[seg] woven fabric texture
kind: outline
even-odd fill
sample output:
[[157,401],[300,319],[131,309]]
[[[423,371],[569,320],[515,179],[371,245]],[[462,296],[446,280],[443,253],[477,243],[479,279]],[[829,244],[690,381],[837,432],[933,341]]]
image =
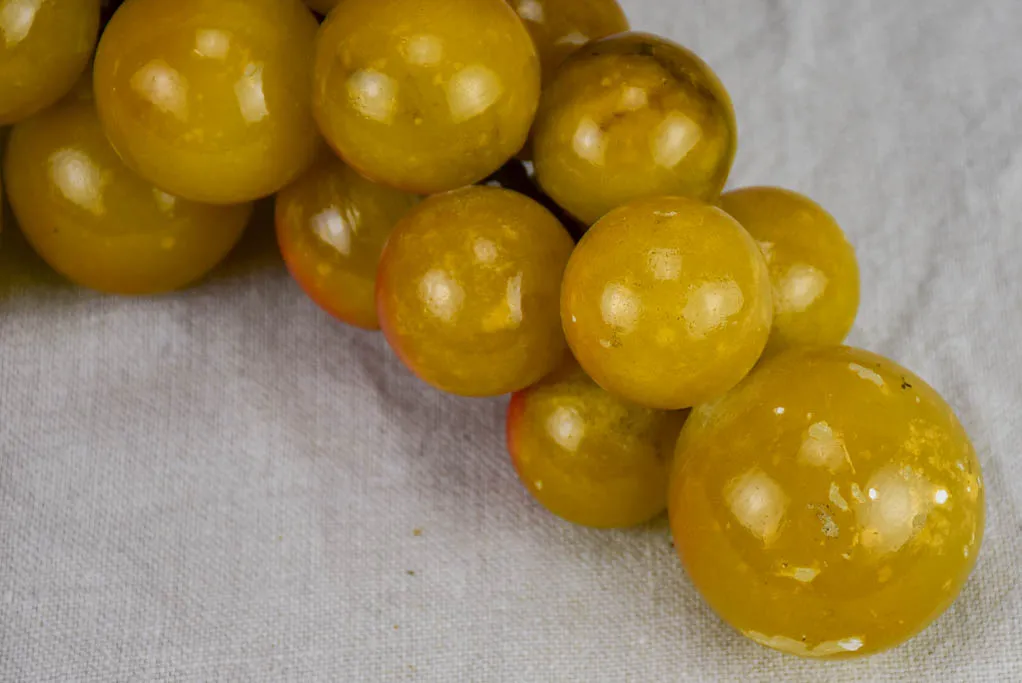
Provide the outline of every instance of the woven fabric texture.
[[893,357],[923,376],[949,399],[974,439],[988,483],[988,531],[977,569],[958,602],[934,625],[902,648],[869,659],[842,663],[806,662],[765,650],[730,631],[703,603],[680,570],[664,523],[629,532],[598,532],[570,527],[539,509],[520,486],[503,448],[504,400],[474,401],[442,396],[419,383],[393,359],[381,337],[344,328],[316,309],[290,280],[275,254],[266,204],[240,251],[217,274],[196,289],[162,298],[116,299],[78,291],[48,273],[8,228],[0,255],[0,681],[515,681],[1022,681],[1022,363],[1022,4],[1017,0],[853,0],[621,0],[637,28],[668,35],[700,53],[720,75],[734,98],[742,137],[731,185],[777,184],[810,194],[839,218],[857,248],[863,275],[862,309],[851,342]]

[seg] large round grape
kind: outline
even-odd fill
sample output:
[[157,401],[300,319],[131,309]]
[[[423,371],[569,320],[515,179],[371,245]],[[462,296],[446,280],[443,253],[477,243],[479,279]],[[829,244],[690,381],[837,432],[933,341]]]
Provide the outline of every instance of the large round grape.
[[561,297],[561,315],[568,343],[583,368],[600,386],[627,399],[649,407],[668,410],[685,408],[717,398],[737,384],[757,362],[766,344],[773,314],[768,270],[756,241],[732,218],[717,208],[691,199],[662,197],[637,201],[610,212],[585,234],[571,257],[565,273]]
[[517,15],[504,0],[345,0],[331,12],[319,35],[316,47],[314,109],[322,134],[348,164],[375,181],[420,194],[438,193],[474,183],[490,175],[524,146],[539,102],[540,66],[535,46]]
[[533,384],[555,368],[564,355],[565,343],[559,320],[557,302],[563,271],[573,246],[570,235],[549,212],[533,200],[512,191],[489,187],[470,187],[428,198],[411,210],[394,228],[379,263],[376,294],[379,320],[388,342],[405,364],[421,378],[439,389],[466,396],[493,396],[513,392]]
[[109,144],[103,133],[87,83],[61,103],[14,126],[5,151],[4,170],[10,203],[20,229],[40,256],[59,272],[81,286],[116,294],[152,294],[179,288],[198,280],[218,264],[238,241],[252,212],[252,205],[216,206],[191,202],[162,191],[126,167]]
[[984,530],[984,495],[979,463],[968,437],[949,405],[925,382],[896,363],[872,353],[844,346],[792,349],[763,362],[740,386],[720,400],[694,409],[678,441],[669,505],[675,545],[696,588],[727,623],[762,645],[805,657],[833,658],[866,655],[898,645],[924,628],[945,610],[958,595],[976,560]]
[[227,3],[221,0],[127,0],[115,14],[102,36],[95,60],[95,88],[98,110],[106,133],[117,152],[138,173],[166,191],[190,200],[221,204],[240,203],[273,194],[310,167],[321,144],[311,112],[311,77],[313,45],[319,23],[300,0],[251,0]]
[[555,201],[583,222],[590,225],[610,210],[636,199],[665,195],[689,197],[715,203],[728,177],[736,149],[737,135],[734,111],[726,90],[709,67],[690,51],[665,39],[641,33],[625,33],[591,42],[568,58],[544,92],[533,132],[533,154],[538,182]]

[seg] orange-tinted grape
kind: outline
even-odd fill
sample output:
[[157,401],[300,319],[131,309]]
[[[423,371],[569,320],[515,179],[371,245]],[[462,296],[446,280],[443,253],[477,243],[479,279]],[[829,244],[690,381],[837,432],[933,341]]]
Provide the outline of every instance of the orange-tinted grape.
[[325,310],[344,322],[367,329],[379,329],[375,301],[375,281],[377,266],[383,247],[395,223],[419,200],[418,196],[405,193],[365,179],[332,155],[324,155],[323,159],[294,183],[280,192],[276,199],[276,226],[279,245],[290,272],[311,298]]

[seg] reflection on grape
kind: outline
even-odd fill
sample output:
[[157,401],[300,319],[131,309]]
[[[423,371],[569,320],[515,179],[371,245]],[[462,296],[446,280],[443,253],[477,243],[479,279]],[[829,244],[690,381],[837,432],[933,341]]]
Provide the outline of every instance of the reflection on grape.
[[955,600],[975,562],[984,529],[984,494],[979,465],[970,441],[949,406],[931,387],[899,365],[869,352],[842,347],[796,348],[765,361],[729,396],[693,411],[678,443],[669,506],[675,545],[695,586],[725,621],[763,646],[806,657],[837,658],[870,654],[898,645],[928,625]]
[[556,371],[535,385],[513,395],[507,417],[507,441],[512,460],[523,484],[536,499],[554,514],[577,524],[603,528],[629,527],[648,521],[663,512],[666,506],[668,472],[678,434],[685,419],[686,412],[661,412],[624,401],[598,387],[569,357]]
[[540,184],[552,198],[585,223],[591,224],[610,210],[635,199],[664,195],[686,196],[714,203],[726,182],[735,153],[737,133],[733,109],[728,93],[707,65],[689,51],[669,41],[642,33],[627,33],[592,42],[570,57],[543,95],[534,130],[533,155]]
[[55,103],[73,87],[87,66],[98,38],[100,0],[75,0],[68,2],[44,2],[40,0],[0,0],[0,126],[15,123]]
[[772,353],[791,346],[841,344],[854,324],[859,302],[859,271],[854,251],[836,221],[821,207],[806,197],[780,188],[756,187],[728,192],[721,196],[720,206],[743,225],[759,243],[769,267],[774,295],[775,316],[767,352]]
[[524,26],[504,0],[447,0],[439,12],[437,3],[426,0],[346,0],[331,13],[320,32],[316,50],[314,108],[322,133],[347,163],[371,179],[415,193],[436,193],[474,183],[488,176],[524,146],[538,103],[541,70],[536,50]]
[[311,66],[317,21],[299,0],[249,0],[243,3],[226,3],[215,0],[131,0],[116,13],[102,36],[95,61],[95,88],[99,113],[110,142],[132,168],[165,191],[196,201],[221,204],[244,202],[270,195],[292,181],[312,163],[320,144],[311,112]]
[[344,322],[367,329],[378,329],[375,299],[375,280],[378,261],[384,245],[395,223],[418,201],[418,197],[369,181],[335,158],[326,156],[297,181],[279,193],[276,200],[276,226],[279,246],[290,272],[311,298],[327,311]]
[[672,197],[640,200],[610,212],[585,234],[568,263],[562,288],[561,315],[569,345],[585,371],[605,389],[641,405],[668,410],[685,408],[719,397],[740,381],[759,359],[770,330],[772,307],[768,272],[762,254],[749,234],[723,211],[694,200]]
[[40,256],[59,272],[77,284],[110,293],[127,294],[151,294],[180,288],[202,277],[224,258],[241,236],[252,210],[251,205],[215,206],[196,204],[165,192],[141,178],[123,164],[105,138],[87,84],[64,102],[13,127],[6,151],[4,169],[12,210],[23,233]]
[[398,222],[385,248],[377,275],[377,300],[379,319],[388,342],[407,366],[428,383],[448,392],[470,396],[493,396],[524,389],[551,371],[560,361],[566,347],[558,316],[557,296],[563,271],[574,244],[565,229],[542,206],[515,192],[491,187],[472,187],[428,198]]

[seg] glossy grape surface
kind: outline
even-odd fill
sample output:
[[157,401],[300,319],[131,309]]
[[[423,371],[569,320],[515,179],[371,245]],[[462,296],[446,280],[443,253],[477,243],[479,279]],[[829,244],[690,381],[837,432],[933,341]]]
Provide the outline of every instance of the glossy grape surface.
[[540,81],[539,59],[531,39],[515,12],[502,0],[346,0],[330,14],[319,35],[316,52],[314,110],[323,134],[345,161],[371,179],[415,193],[436,193],[474,183],[488,176],[524,146],[538,104]]
[[815,202],[800,194],[779,188],[753,186],[726,193],[720,197],[720,207],[739,221],[760,245],[769,267],[774,297],[774,322],[766,353],[800,345],[833,345],[842,343],[852,327],[859,307],[859,270],[854,250],[834,218]]
[[73,94],[60,104],[13,127],[5,152],[4,169],[11,206],[20,228],[37,253],[56,270],[79,285],[106,292],[122,294],[151,294],[180,288],[199,279],[221,261],[239,239],[252,212],[251,204],[232,206],[210,206],[179,199],[153,186],[126,167],[109,145],[98,119],[87,84],[83,94]]
[[0,0],[0,126],[15,123],[55,103],[73,87],[87,66],[96,43],[99,24],[100,0]]
[[737,132],[732,104],[726,90],[710,69],[695,54],[665,39],[641,33],[626,33],[592,42],[571,55],[544,92],[533,132],[533,156],[539,183],[555,201],[585,223],[591,224],[610,210],[636,199],[662,195],[677,195],[715,202],[726,181],[735,155]]
[[629,23],[617,0],[507,0],[515,9],[524,23],[537,47],[541,63],[543,84],[549,83],[560,66],[571,53],[591,40],[630,30]]
[[678,434],[685,420],[686,412],[660,412],[623,400],[599,388],[570,357],[554,373],[512,397],[507,414],[507,441],[512,460],[523,484],[536,499],[551,512],[576,524],[602,528],[630,527],[648,521],[663,512],[666,506],[669,468]]
[[198,202],[237,203],[270,195],[285,186],[310,166],[321,143],[311,113],[311,68],[317,20],[299,0],[249,0],[245,2],[225,2],[221,0],[128,0],[116,13],[102,36],[95,61],[95,89],[100,117],[113,146],[133,169],[166,191]]
[[563,271],[573,246],[570,236],[551,214],[531,199],[507,190],[488,187],[470,187],[426,199],[405,216],[394,229],[381,257],[377,278],[377,302],[380,324],[389,343],[405,364],[423,380],[444,391],[469,396],[494,396],[519,390],[534,383],[555,368],[563,356],[565,344],[559,321],[557,300]]
[[891,361],[865,351],[841,347],[795,348],[761,363],[743,383],[723,399],[694,410],[678,441],[669,505],[674,542],[695,586],[725,621],[760,644],[800,656],[834,658],[865,655],[898,645],[925,627],[954,601],[975,563],[984,529],[984,496],[979,465],[967,435],[946,402],[919,378]]
[[561,301],[562,320],[569,345],[585,371],[605,389],[637,403],[659,409],[676,410],[717,398],[738,383],[759,359],[769,334],[772,308],[768,269],[756,243],[734,219],[716,208],[691,199],[664,197],[641,200],[614,210],[589,229],[573,253],[565,272]]
[[300,178],[277,195],[275,212],[278,243],[291,274],[311,298],[325,310],[342,321],[366,329],[379,329],[375,301],[375,282],[377,266],[382,250],[396,222],[419,200],[418,196],[405,193],[367,180],[332,155],[324,154],[322,159]]

